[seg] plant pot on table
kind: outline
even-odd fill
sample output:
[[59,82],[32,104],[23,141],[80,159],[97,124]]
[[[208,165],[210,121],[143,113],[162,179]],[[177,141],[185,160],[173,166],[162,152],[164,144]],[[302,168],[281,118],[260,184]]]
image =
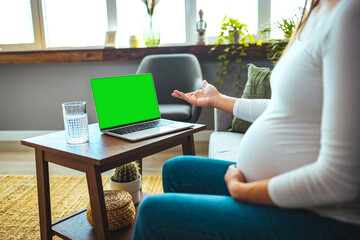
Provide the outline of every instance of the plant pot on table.
[[138,177],[139,175],[138,179],[130,182],[117,182],[112,180],[112,175],[109,179],[110,185],[110,189],[113,190],[122,190],[126,191],[130,193],[132,197],[132,200],[136,206],[140,201],[140,197],[141,181],[141,176],[139,173]]

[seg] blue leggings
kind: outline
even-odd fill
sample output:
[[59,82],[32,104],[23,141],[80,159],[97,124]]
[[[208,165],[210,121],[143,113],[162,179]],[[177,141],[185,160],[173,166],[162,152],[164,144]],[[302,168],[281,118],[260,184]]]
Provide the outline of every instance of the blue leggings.
[[163,185],[165,194],[150,196],[141,203],[132,240],[144,240],[177,239],[186,240],[195,239],[199,240],[224,239],[333,239],[360,239],[360,225],[345,223],[320,216],[305,210],[297,209],[286,209],[275,207],[240,203],[234,200],[229,194],[224,180],[224,176],[228,167],[232,162],[192,156],[180,156],[166,162],[163,168]]

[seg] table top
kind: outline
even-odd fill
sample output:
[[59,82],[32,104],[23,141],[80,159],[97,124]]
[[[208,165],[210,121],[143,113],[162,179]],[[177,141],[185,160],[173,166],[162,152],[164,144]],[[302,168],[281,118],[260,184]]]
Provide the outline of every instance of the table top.
[[[192,128],[155,137],[136,142],[131,142],[114,137],[106,135],[100,132],[98,123],[89,124],[89,142],[82,144],[67,144],[65,135],[65,131],[61,131],[22,140],[21,143],[24,145],[63,156],[97,165],[103,165],[115,159],[130,157],[130,155],[139,154],[139,158],[142,157],[140,153],[145,153],[150,151],[154,152],[156,148],[167,144],[170,146],[172,142],[177,142],[177,145],[181,143],[187,137],[191,136],[195,133],[206,129],[205,125],[199,124],[195,124]],[[148,153],[143,156],[149,155]]]

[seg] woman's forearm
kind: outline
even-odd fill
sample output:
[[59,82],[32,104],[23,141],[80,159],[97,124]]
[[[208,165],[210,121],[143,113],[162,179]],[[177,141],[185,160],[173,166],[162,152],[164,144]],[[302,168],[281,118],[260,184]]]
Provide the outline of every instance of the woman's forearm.
[[219,109],[228,113],[233,114],[233,108],[235,103],[237,99],[237,98],[227,96],[222,94],[217,94],[219,95],[215,97],[213,107]]
[[235,179],[232,179],[232,180],[228,182],[228,188],[231,196],[236,200],[241,202],[257,204],[270,205],[274,206],[275,205],[273,201],[272,201],[268,192],[268,187],[269,179],[255,182],[247,183],[242,182]]

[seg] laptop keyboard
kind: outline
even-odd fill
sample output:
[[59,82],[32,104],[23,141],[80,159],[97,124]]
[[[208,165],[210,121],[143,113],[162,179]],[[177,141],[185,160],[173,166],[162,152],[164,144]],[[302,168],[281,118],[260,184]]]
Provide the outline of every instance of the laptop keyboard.
[[130,133],[148,129],[156,127],[159,127],[169,125],[173,123],[173,121],[166,120],[162,119],[154,121],[143,123],[131,126],[123,127],[110,130],[108,131],[114,133],[121,135],[128,134]]

